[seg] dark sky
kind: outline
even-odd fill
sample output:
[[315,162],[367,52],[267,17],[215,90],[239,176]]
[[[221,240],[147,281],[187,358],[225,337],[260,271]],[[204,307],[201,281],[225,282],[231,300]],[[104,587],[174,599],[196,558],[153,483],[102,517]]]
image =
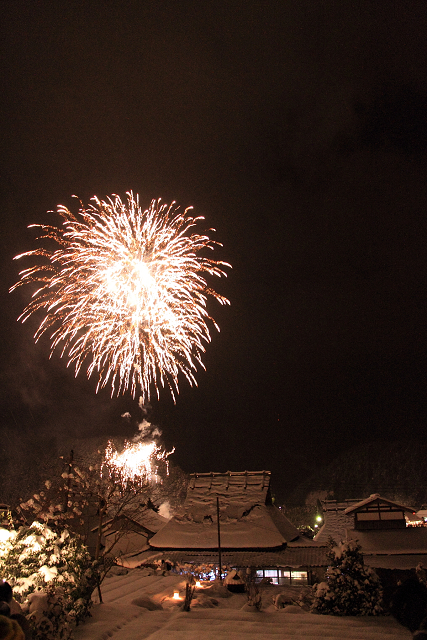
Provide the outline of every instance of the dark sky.
[[[359,443],[377,439],[426,438],[426,330],[427,6],[424,0],[297,1],[201,0],[25,2],[10,1],[2,5],[3,90],[2,229],[2,362],[0,431],[3,460],[30,447],[21,463],[24,472],[37,463],[36,446],[86,436],[133,435],[140,413],[130,395],[111,400],[107,389],[95,396],[95,382],[81,374],[76,380],[57,355],[50,361],[48,341],[33,345],[35,320],[22,325],[15,320],[28,300],[28,290],[7,293],[25,264],[11,261],[15,255],[36,247],[30,223],[60,224],[58,215],[46,213],[61,204],[73,207],[72,193],[84,200],[134,190],[147,207],[153,197],[193,207],[224,245],[214,256],[233,264],[228,278],[211,283],[232,302],[228,308],[211,301],[209,308],[222,330],[213,334],[195,389],[182,380],[176,406],[166,391],[152,405],[151,420],[161,428],[166,446],[176,446],[175,461],[187,472],[270,469],[277,492],[286,491],[319,465]],[[132,414],[131,424],[120,419],[124,410]]]

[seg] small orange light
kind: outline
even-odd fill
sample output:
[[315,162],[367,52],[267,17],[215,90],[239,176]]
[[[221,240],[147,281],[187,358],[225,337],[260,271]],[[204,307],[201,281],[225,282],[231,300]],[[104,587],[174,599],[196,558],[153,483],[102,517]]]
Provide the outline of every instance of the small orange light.
[[200,581],[196,581],[196,588],[200,588],[201,587],[201,583]]
[[174,599],[178,600],[180,599],[179,592],[180,591],[174,591],[173,598]]

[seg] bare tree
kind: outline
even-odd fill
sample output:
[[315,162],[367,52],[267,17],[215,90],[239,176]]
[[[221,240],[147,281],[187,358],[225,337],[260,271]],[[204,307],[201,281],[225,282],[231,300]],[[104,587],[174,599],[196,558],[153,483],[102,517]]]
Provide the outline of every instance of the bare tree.
[[132,518],[141,507],[141,502],[148,499],[150,487],[148,480],[142,476],[129,476],[106,460],[100,451],[95,461],[90,465],[78,464],[72,451],[68,459],[63,461],[64,469],[61,475],[45,482],[45,488],[30,499],[20,505],[20,514],[28,524],[29,519],[41,521],[56,529],[69,528],[82,537],[85,542],[90,544],[90,535],[95,532],[93,556],[98,566],[100,577],[98,588],[101,603],[100,585],[112,564],[112,554],[115,546],[126,532],[126,528],[118,527],[115,535],[110,537],[110,542],[103,546],[103,536],[106,525],[110,527],[124,516]]

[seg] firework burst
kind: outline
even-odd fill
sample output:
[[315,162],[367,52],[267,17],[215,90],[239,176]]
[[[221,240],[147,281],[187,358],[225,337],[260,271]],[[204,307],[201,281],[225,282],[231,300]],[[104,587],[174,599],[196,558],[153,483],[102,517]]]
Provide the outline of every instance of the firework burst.
[[182,214],[173,202],[170,206],[153,199],[149,208],[143,212],[138,199],[130,191],[125,204],[116,194],[102,201],[95,196],[87,208],[81,204],[78,214],[74,215],[63,205],[58,206],[58,212],[63,219],[62,227],[31,225],[43,229],[39,239],[53,240],[59,246],[54,251],[42,248],[27,252],[16,257],[34,256],[46,258],[45,262],[20,272],[20,279],[9,291],[25,284],[36,283],[41,284],[19,318],[23,322],[36,312],[44,312],[44,316],[34,336],[36,341],[48,331],[51,342],[51,356],[56,348],[75,366],[76,377],[86,360],[88,378],[96,371],[98,378],[97,391],[111,383],[112,395],[130,390],[133,396],[140,389],[144,403],[148,401],[154,389],[158,397],[160,387],[168,386],[174,400],[181,371],[191,385],[196,384],[195,373],[199,365],[204,368],[202,358],[206,343],[210,342],[209,323],[220,329],[207,312],[206,303],[209,295],[224,305],[230,302],[208,286],[204,274],[223,276],[230,265],[199,255],[206,249],[213,249],[218,243],[194,232],[193,228],[201,218],[191,218],[188,207]]
[[138,441],[133,443],[126,441],[122,452],[118,453],[113,443],[109,440],[105,453],[105,461],[109,469],[113,469],[118,471],[124,480],[132,480],[136,478],[142,478],[150,482],[156,482],[158,479],[158,463],[164,463],[166,468],[166,475],[169,475],[169,463],[168,458],[174,451],[167,452],[153,441],[149,442]]

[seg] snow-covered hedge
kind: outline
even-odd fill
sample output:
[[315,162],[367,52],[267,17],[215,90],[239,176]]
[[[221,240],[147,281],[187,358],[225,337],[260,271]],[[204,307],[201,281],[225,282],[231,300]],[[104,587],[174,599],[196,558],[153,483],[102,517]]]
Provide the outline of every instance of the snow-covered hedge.
[[35,522],[30,526],[25,526],[17,530],[0,529],[0,577],[11,584],[15,597],[19,601],[32,625],[34,640],[42,639],[46,640],[71,637],[72,627],[89,614],[90,596],[97,582],[97,572],[91,557],[85,546],[65,529],[59,534],[43,524]]
[[328,557],[331,563],[327,570],[325,581],[314,586],[314,600],[312,606],[312,611],[323,614],[355,616],[362,615],[379,615],[383,613],[382,604],[382,589],[378,576],[371,568],[364,565],[363,557],[360,544],[356,541],[351,540],[342,544],[340,548],[335,548],[332,541],[329,546]]

